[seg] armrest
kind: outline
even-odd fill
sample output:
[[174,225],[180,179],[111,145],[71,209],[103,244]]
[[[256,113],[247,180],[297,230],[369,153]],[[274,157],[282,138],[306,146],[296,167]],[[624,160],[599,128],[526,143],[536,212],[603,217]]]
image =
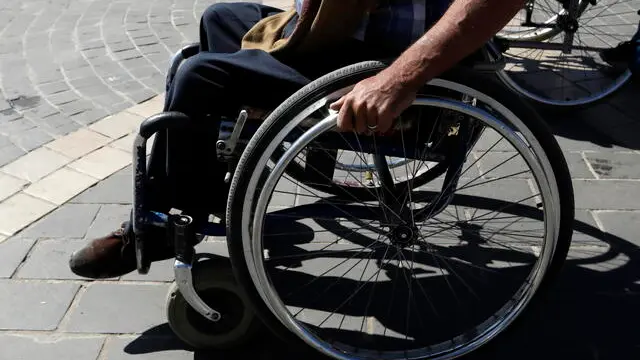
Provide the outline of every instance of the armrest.
[[191,44],[186,46],[181,49],[182,56],[186,59],[187,58],[192,56],[198,53],[200,48],[200,44],[198,43],[193,43]]

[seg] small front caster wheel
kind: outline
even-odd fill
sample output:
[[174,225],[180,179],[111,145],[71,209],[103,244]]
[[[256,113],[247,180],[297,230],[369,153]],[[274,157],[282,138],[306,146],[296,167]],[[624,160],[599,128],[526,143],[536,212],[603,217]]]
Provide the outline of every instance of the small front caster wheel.
[[166,307],[168,321],[169,325],[178,338],[195,349],[220,349],[237,347],[250,339],[256,332],[260,328],[261,324],[249,304],[246,296],[236,283],[229,261],[225,258],[215,258],[217,259],[198,262],[193,268],[193,279],[195,289],[204,302],[221,314],[221,319],[216,322],[210,321],[196,311],[189,305],[181,294],[175,282],[168,292]]

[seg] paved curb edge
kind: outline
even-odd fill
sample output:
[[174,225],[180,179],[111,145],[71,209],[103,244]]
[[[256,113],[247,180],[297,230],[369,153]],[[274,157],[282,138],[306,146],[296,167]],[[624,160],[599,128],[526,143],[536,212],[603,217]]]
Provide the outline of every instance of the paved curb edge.
[[16,234],[56,209],[77,195],[132,163],[132,146],[140,124],[145,119],[162,111],[164,93],[105,118],[93,124],[45,144],[0,168],[0,242]]

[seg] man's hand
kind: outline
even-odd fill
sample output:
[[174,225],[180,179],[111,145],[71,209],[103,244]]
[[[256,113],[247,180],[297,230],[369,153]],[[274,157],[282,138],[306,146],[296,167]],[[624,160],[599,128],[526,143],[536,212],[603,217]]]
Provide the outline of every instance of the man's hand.
[[339,110],[338,127],[344,131],[353,130],[362,133],[377,125],[375,131],[383,133],[391,128],[393,120],[401,114],[414,100],[417,92],[422,86],[463,59],[484,44],[510,21],[524,5],[525,0],[454,0],[444,16],[390,66],[379,74],[358,83],[352,91],[331,105],[331,109]]
[[416,96],[416,90],[402,83],[397,76],[393,76],[393,69],[389,68],[376,75],[360,82],[348,93],[329,106],[332,110],[339,111],[338,128],[342,131],[355,131],[359,133],[366,133],[370,131],[384,133],[391,129],[394,120],[413,103]]

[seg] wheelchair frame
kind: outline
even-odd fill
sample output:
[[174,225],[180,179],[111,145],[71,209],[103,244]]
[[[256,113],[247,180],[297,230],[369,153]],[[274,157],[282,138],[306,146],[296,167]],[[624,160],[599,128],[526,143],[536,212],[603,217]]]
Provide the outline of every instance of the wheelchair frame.
[[[184,114],[177,112],[165,112],[147,118],[141,125],[134,142],[133,157],[133,170],[134,194],[132,216],[132,226],[136,253],[137,269],[138,273],[147,274],[151,263],[144,252],[148,240],[146,230],[148,226],[165,228],[173,242],[175,253],[174,271],[176,284],[185,300],[194,310],[210,321],[217,322],[222,318],[220,312],[206,304],[196,291],[192,274],[195,256],[192,240],[198,235],[222,236],[226,233],[224,224],[207,223],[200,228],[194,228],[192,219],[189,215],[167,214],[149,209],[148,200],[147,142],[152,136],[160,131],[189,126],[192,120]],[[243,147],[251,138],[260,124],[250,119],[248,109],[242,109],[235,120],[222,119],[216,149],[218,158],[229,164],[229,171],[225,180],[229,181],[236,168],[237,161],[243,151]],[[476,54],[482,60],[473,62],[469,65],[475,72],[497,73],[505,64],[498,48],[491,41]],[[413,154],[407,154],[396,148],[392,139],[378,148],[384,148],[383,154],[376,154],[375,163],[385,161],[383,157],[398,155],[425,161],[423,149],[416,147]],[[190,45],[180,50],[173,56],[167,76],[167,87],[171,83],[182,61],[198,52],[198,45]],[[447,206],[450,197],[447,193],[441,200],[435,202],[428,211]],[[455,183],[459,174],[445,169],[447,179]],[[337,146],[328,138],[324,145],[334,146],[336,150],[342,149],[351,150],[350,148]],[[382,189],[388,189],[389,180],[382,178]],[[436,161],[442,158],[430,158]]]
[[[193,256],[193,251],[188,244],[188,237],[194,234],[191,225],[192,220],[189,216],[181,215],[176,216],[157,212],[149,211],[147,207],[146,192],[147,166],[146,162],[147,142],[153,135],[163,130],[189,126],[191,119],[180,112],[165,112],[146,119],[141,125],[134,142],[133,156],[134,182],[134,196],[132,222],[136,248],[137,270],[139,274],[148,274],[150,263],[145,254],[145,225],[163,227],[174,233],[174,244],[176,248],[176,258],[174,269],[176,280],[180,289],[188,303],[201,314],[212,321],[217,321],[220,317],[219,313],[205,304],[195,291],[191,276]],[[229,162],[230,170],[226,178],[227,182],[235,169],[234,161],[238,158],[237,147],[240,142],[245,143],[249,140],[240,136],[248,131],[252,135],[259,125],[253,121],[247,122],[248,112],[242,109],[235,121],[222,120],[220,126],[220,136],[215,145],[219,159]],[[497,46],[491,42],[479,50],[479,57],[483,60],[472,63],[473,69],[480,72],[496,72],[504,66],[504,60]],[[182,48],[173,55],[167,76],[167,88],[173,80],[182,61],[198,53],[200,45],[192,44]],[[222,236],[225,232],[224,225],[208,223],[197,233],[210,236]],[[399,149],[389,146],[386,156],[407,156]],[[415,152],[414,157],[420,156]]]

